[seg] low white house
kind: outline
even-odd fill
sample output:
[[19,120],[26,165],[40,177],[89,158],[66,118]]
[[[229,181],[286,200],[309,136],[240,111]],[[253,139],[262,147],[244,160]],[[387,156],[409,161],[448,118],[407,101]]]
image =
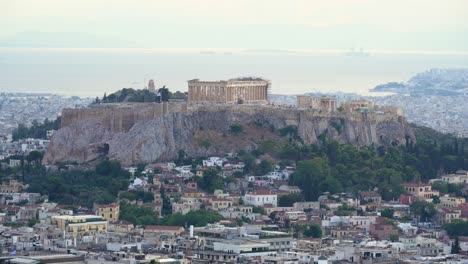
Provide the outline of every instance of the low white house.
[[186,166],[181,166],[175,167],[175,170],[183,174],[189,174],[191,172],[192,166],[190,165],[184,165]]
[[272,172],[270,172],[266,175],[264,176],[268,177],[270,181],[277,180],[282,180],[286,178],[282,172],[274,171]]
[[258,191],[247,193],[245,194],[243,200],[245,205],[261,206],[265,206],[263,205],[269,204],[274,205],[272,206],[277,207],[278,199],[277,194],[272,192],[268,190],[256,190]]
[[218,166],[222,167],[224,162],[226,161],[226,159],[218,157],[210,157],[209,159],[205,160],[202,161],[204,167],[213,167]]
[[402,231],[403,235],[408,236],[415,236],[417,234],[418,228],[419,227],[414,226],[410,223],[399,223],[398,226],[398,228]]

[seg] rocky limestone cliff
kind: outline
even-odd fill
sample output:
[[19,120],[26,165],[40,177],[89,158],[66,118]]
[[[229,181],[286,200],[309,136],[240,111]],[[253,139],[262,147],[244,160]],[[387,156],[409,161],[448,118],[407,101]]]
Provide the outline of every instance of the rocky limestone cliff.
[[[297,133],[303,140],[305,144],[317,143],[319,135],[344,143],[350,143],[360,146],[373,145],[404,144],[407,138],[414,141],[414,134],[405,118],[400,116],[382,114],[340,113],[326,114],[309,110],[285,109],[261,106],[220,106],[201,106],[186,112],[172,112],[149,119],[135,120],[125,126],[130,129],[116,131],[100,114],[99,119],[94,115],[84,116],[69,123],[54,134],[44,159],[44,163],[49,164],[60,162],[74,162],[83,163],[106,157],[119,160],[126,165],[159,161],[170,161],[177,158],[179,150],[184,150],[189,157],[199,157],[211,155],[218,155],[243,149],[251,150],[256,148],[262,140],[280,140],[278,130],[289,126],[297,128]],[[231,124],[241,124],[245,132],[234,136],[230,131]],[[137,108],[128,111],[139,111]]]

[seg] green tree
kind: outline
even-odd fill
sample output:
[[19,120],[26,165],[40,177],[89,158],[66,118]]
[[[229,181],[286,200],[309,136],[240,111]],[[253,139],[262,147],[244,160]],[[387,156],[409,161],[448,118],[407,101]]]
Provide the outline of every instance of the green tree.
[[467,236],[468,236],[468,221],[456,220],[455,221],[443,225],[443,227],[447,232],[447,233],[450,237]]
[[212,193],[217,189],[223,189],[224,187],[224,182],[223,178],[219,175],[218,170],[214,168],[209,168],[203,172],[203,177],[201,178],[198,177],[194,179],[197,181],[197,185],[202,189],[208,192]]
[[240,124],[232,124],[230,127],[230,132],[235,135],[241,134],[243,131],[243,126]]
[[32,227],[41,221],[37,220],[39,219],[33,218],[31,219],[29,219],[27,225],[29,226],[27,227]]
[[162,186],[160,192],[163,203],[162,210],[162,214],[165,215],[170,215],[172,212],[172,204],[168,196],[167,196],[163,187]]
[[303,198],[301,193],[295,193],[297,194],[293,194],[283,195],[278,198],[278,206],[285,207],[289,207],[293,206],[294,203],[303,201]]
[[381,211],[381,216],[384,217],[392,219],[394,214],[394,210],[393,209],[389,209],[387,208]]
[[120,205],[120,213],[119,217],[121,220],[125,220],[130,222],[136,225],[155,225],[159,223],[158,214],[150,208],[143,207],[135,205],[125,203],[121,202]]
[[459,239],[458,235],[455,239],[455,240],[451,247],[451,254],[459,254],[461,250],[460,243],[459,244]]
[[148,180],[148,184],[154,184],[154,176],[153,175],[149,175],[147,176]]
[[304,235],[308,237],[318,238],[322,237],[322,230],[320,226],[315,224],[311,224],[313,225],[309,225],[309,228],[305,230]]
[[247,153],[240,156],[241,161],[244,163],[244,173],[250,173],[255,171],[256,164],[255,161],[255,157],[252,155]]
[[256,168],[256,170],[255,174],[259,176],[265,175],[272,171],[273,169],[274,164],[272,160],[268,159],[262,159],[260,163]]
[[399,240],[399,235],[397,234],[392,234],[389,236],[389,240],[392,242],[398,242]]
[[320,226],[316,224],[309,224],[307,225],[295,225],[293,226],[295,231],[299,233],[300,232],[301,232],[303,236],[308,237],[318,238],[322,237],[322,231],[321,226]]
[[320,185],[325,182],[326,178],[330,176],[330,170],[328,160],[324,158],[319,157],[308,160],[297,162],[297,171],[292,175],[291,179],[291,183],[300,187],[303,191],[305,200],[308,201],[316,201],[320,193]]
[[19,124],[17,128],[13,130],[12,137],[13,141],[18,141],[19,139],[32,138],[47,139],[47,130],[59,130],[61,122],[61,117],[57,117],[54,121],[49,121],[47,118],[41,123],[34,119],[29,127],[24,124]]
[[33,162],[40,163],[43,157],[43,153],[38,151],[32,151],[26,156],[26,160],[29,162]]
[[193,225],[197,227],[205,226],[209,223],[214,223],[224,219],[220,214],[214,211],[198,210],[200,211],[191,211],[185,215],[179,214],[174,214],[168,215],[162,220],[162,224],[167,225],[183,226],[188,225],[186,226]]
[[48,195],[50,200],[62,204],[72,204],[84,206],[91,208],[94,202],[105,203],[114,202],[118,192],[127,189],[129,182],[130,174],[122,168],[118,162],[105,160],[97,164],[95,170],[75,170],[55,172],[47,172],[43,167],[35,169],[35,173],[30,174],[25,180],[29,185],[28,192],[35,192]]
[[419,216],[420,220],[425,222],[426,221],[430,221],[435,214],[436,214],[436,210],[434,206],[434,204],[426,202],[427,201],[416,201],[410,205],[410,209],[412,213],[418,216]]
[[439,191],[441,193],[448,193],[448,184],[446,182],[440,181],[435,181],[432,185],[432,189]]
[[254,213],[258,213],[263,215],[267,213],[266,212],[264,208],[257,206],[253,206],[252,212]]
[[177,163],[175,164],[179,166],[182,165],[184,162],[184,160],[186,156],[186,154],[184,150],[180,149],[178,152],[178,157],[175,163]]

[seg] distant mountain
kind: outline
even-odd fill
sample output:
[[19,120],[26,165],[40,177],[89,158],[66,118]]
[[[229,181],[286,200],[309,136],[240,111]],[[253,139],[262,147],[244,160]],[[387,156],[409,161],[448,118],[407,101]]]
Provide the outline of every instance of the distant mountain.
[[9,38],[0,39],[0,47],[27,48],[118,48],[137,47],[138,44],[124,40],[120,38],[109,36],[100,36],[86,33],[76,32],[39,32],[34,31],[30,32],[23,32]]
[[404,83],[398,82],[389,82],[389,83],[378,85],[370,91],[377,92],[396,92],[394,93],[408,92],[407,87],[408,86]]
[[430,95],[453,96],[464,94],[468,94],[468,68],[463,68],[461,69],[431,69],[425,72],[419,73],[413,77],[406,83],[396,82],[391,82],[377,86],[370,91],[374,92],[389,92],[402,93],[419,94]]

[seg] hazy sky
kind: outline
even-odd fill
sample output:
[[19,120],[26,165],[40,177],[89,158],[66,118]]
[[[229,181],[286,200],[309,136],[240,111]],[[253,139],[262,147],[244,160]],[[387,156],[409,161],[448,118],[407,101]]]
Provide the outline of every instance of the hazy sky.
[[464,0],[328,0],[324,1],[304,0],[277,1],[273,0],[143,0],[139,1],[105,0],[0,0],[0,45],[8,46],[91,47],[142,47],[165,48],[225,48],[248,49],[340,49],[363,48],[367,50],[415,50],[468,51],[468,1]]

